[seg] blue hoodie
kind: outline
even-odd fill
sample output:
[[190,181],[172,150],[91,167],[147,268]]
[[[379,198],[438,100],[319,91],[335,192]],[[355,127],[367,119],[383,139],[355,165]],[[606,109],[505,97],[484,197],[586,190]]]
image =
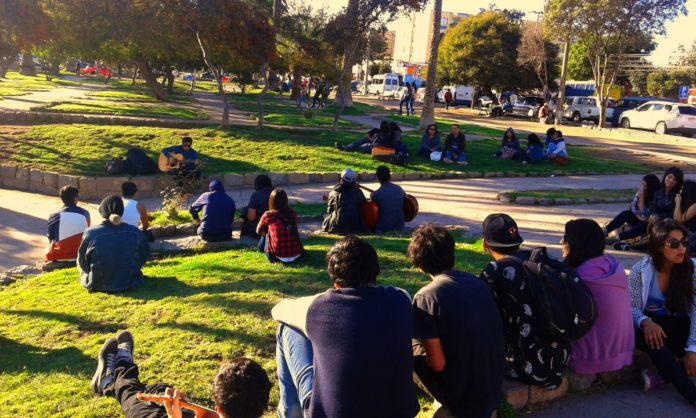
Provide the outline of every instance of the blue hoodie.
[[203,210],[202,220],[198,230],[198,234],[223,235],[231,235],[235,209],[236,209],[234,200],[225,193],[224,187],[221,181],[216,179],[211,181],[209,185],[209,192],[203,193],[191,206],[189,211],[194,220],[200,220],[198,213]]

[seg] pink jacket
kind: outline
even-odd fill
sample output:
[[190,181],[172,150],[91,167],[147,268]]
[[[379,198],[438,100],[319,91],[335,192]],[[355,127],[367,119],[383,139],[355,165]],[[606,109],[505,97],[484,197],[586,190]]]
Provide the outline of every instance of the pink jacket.
[[601,373],[618,370],[632,363],[634,347],[634,329],[632,320],[631,303],[627,279],[621,264],[612,255],[605,255],[587,260],[575,270],[592,292],[596,303],[598,315],[597,321],[587,334],[572,344],[571,353],[568,367],[575,372],[581,374]]

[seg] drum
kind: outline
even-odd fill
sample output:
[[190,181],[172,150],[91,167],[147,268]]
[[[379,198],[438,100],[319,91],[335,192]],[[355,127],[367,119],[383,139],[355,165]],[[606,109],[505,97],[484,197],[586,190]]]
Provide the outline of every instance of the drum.
[[376,226],[378,215],[378,207],[376,203],[369,200],[361,203],[360,208],[360,212],[363,223],[366,229],[373,230]]
[[405,222],[409,222],[413,220],[417,216],[419,209],[418,200],[412,195],[406,193],[403,205],[404,214],[404,218]]

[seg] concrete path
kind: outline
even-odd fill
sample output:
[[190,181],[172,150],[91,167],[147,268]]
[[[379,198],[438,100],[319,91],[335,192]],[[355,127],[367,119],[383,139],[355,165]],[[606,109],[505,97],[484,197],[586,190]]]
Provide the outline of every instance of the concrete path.
[[[553,254],[559,255],[560,247],[559,243],[565,222],[578,217],[587,217],[603,222],[609,220],[617,213],[626,208],[627,204],[601,204],[545,207],[505,204],[497,200],[497,195],[500,191],[513,189],[522,190],[552,188],[592,188],[631,189],[638,186],[641,175],[613,176],[479,179],[462,179],[400,182],[406,191],[419,199],[420,215],[410,224],[413,226],[428,221],[454,225],[465,225],[474,233],[479,233],[482,220],[491,212],[508,212],[518,221],[522,234],[528,245],[547,245]],[[46,218],[61,206],[59,198],[5,189],[0,189],[0,252],[0,271],[22,264],[31,264],[42,258],[46,243]],[[305,203],[323,203],[322,196],[329,192],[331,185],[320,185],[285,186],[292,199]],[[253,190],[244,189],[229,192],[239,207],[246,205]],[[640,257],[639,253],[614,252],[627,268]],[[98,202],[89,202],[80,204],[91,212],[94,224],[100,220],[97,209]],[[159,209],[161,203],[156,199],[143,199],[149,211]],[[379,185],[374,183],[364,183],[366,187],[374,189]]]
[[83,85],[70,87],[59,87],[49,90],[32,92],[28,94],[20,96],[9,96],[0,98],[0,111],[29,111],[34,107],[44,105],[49,103],[77,99],[84,99],[88,93],[98,90],[93,86],[84,83]]

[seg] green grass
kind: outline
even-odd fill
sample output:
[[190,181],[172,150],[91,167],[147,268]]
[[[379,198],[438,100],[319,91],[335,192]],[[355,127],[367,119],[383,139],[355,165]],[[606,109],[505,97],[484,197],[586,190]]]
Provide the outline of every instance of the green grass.
[[[285,126],[296,126],[319,127],[329,127],[333,126],[334,120],[334,116],[314,115],[310,120],[301,114],[292,115],[288,114],[266,114],[264,118],[265,122],[269,124]],[[338,127],[343,128],[351,128],[355,129],[363,127],[347,120],[338,119]]]
[[[162,211],[154,211],[149,213],[151,225],[160,226],[185,224],[192,222],[192,218],[187,210],[179,210],[174,218],[171,217],[166,213]],[[299,217],[317,217],[323,215],[326,211],[326,204],[312,204],[296,203],[291,205]],[[235,218],[240,217],[240,212],[238,209]]]
[[207,114],[201,111],[170,105],[161,104],[157,105],[142,103],[126,103],[109,101],[91,100],[82,100],[80,101],[67,101],[33,108],[33,110],[67,113],[98,114],[122,116],[156,117],[186,119],[207,119]]
[[65,80],[55,77],[50,81],[46,80],[45,76],[41,74],[34,77],[21,75],[17,72],[9,71],[5,79],[0,79],[0,97],[7,96],[16,96],[28,94],[32,92],[50,90],[62,86],[76,86],[80,84],[71,81]]
[[636,189],[557,189],[555,190],[529,190],[521,191],[515,190],[506,193],[514,197],[531,197],[539,199],[544,198],[566,198],[574,200],[581,199],[623,198],[628,199],[635,197]]
[[[461,123],[457,121],[441,118],[436,118],[435,122],[442,138],[446,137],[446,134],[449,133],[453,124],[459,124],[461,131],[465,134],[470,134],[489,137],[502,137],[504,130],[484,127],[477,125]],[[408,124],[414,126],[418,126],[420,122],[420,116],[391,115],[385,117],[385,119],[394,121],[400,124]]]
[[[255,359],[266,369],[273,384],[270,407],[264,417],[274,417],[278,394],[275,366],[275,333],[277,324],[271,319],[270,310],[281,298],[309,295],[328,289],[331,285],[325,270],[324,256],[336,237],[314,237],[303,242],[308,256],[295,266],[287,267],[270,263],[252,247],[242,247],[226,251],[167,258],[148,263],[144,269],[147,279],[143,286],[122,294],[89,293],[80,286],[75,267],[18,282],[0,289],[0,401],[3,416],[71,418],[76,417],[119,417],[123,415],[115,399],[95,397],[90,391],[89,382],[96,366],[96,355],[102,343],[120,329],[130,329],[135,339],[135,361],[140,367],[140,379],[145,382],[163,381],[182,389],[196,402],[210,405],[211,383],[221,362],[243,354]],[[408,236],[366,237],[378,250],[382,272],[378,284],[399,286],[413,294],[430,280],[412,267],[405,256]],[[477,274],[488,261],[482,250],[481,242],[457,244],[457,267]],[[422,411],[419,418],[432,416],[431,402],[421,396]]]
[[[179,143],[181,137],[188,135],[194,137],[194,147],[200,154],[204,162],[204,172],[208,175],[222,173],[269,173],[304,172],[308,173],[339,172],[348,166],[359,172],[373,172],[381,163],[364,154],[336,151],[334,143],[347,144],[363,137],[364,133],[324,130],[293,131],[276,128],[233,128],[229,130],[214,128],[178,129],[166,128],[72,124],[68,125],[39,125],[26,128],[24,133],[14,131],[4,134],[0,146],[0,155],[6,161],[17,165],[68,174],[104,176],[104,163],[111,157],[124,156],[128,148],[143,148],[155,161],[164,147]],[[432,162],[415,156],[421,136],[416,133],[405,135],[404,140],[413,155],[406,167],[392,166],[394,172],[448,173],[452,170],[483,172],[506,172],[542,174],[588,172],[604,173],[617,171],[643,173],[659,168],[633,161],[629,155],[623,160],[604,158],[601,148],[569,145],[570,163],[563,167],[547,163],[523,165],[516,161],[496,159],[491,156],[499,147],[498,139],[471,141],[466,145],[470,165],[465,167]]]
[[[149,92],[136,92],[121,90],[107,90],[103,91],[100,91],[87,94],[87,97],[91,98],[93,97],[101,99],[107,99],[110,101],[158,102],[156,98]],[[190,102],[194,100],[191,97],[182,93],[178,93],[176,94],[168,95],[168,100],[180,102]]]

